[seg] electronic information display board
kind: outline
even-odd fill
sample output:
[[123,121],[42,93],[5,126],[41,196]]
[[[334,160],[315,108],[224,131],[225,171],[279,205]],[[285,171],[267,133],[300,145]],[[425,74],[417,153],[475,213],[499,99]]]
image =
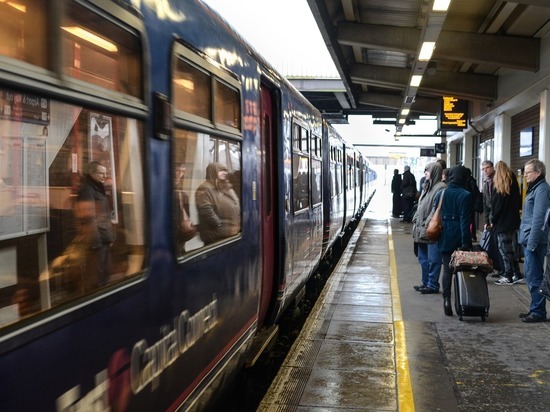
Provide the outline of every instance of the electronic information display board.
[[459,99],[451,96],[443,96],[440,117],[440,130],[462,130],[467,128],[468,112],[468,101]]

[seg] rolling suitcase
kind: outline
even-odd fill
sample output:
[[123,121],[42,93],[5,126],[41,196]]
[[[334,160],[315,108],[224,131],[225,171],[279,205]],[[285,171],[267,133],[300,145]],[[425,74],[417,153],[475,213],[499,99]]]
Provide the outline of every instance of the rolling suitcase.
[[484,322],[489,313],[489,306],[490,308],[488,289],[486,279],[486,272],[462,270],[456,272],[454,276],[455,302],[455,308],[461,322],[464,316],[480,316]]

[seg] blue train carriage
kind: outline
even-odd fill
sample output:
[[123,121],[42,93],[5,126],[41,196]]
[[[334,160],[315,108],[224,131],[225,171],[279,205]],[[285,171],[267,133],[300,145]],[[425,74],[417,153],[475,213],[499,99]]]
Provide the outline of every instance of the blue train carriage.
[[[258,65],[234,38],[217,24],[208,8],[193,1],[180,2],[180,10],[166,2],[142,2],[140,9],[119,1],[37,1],[0,3],[2,42],[0,61],[1,134],[0,169],[0,245],[2,284],[0,367],[4,374],[0,392],[0,410],[155,410],[200,407],[217,388],[210,383],[226,379],[225,372],[235,370],[255,334],[260,288],[256,149],[258,140],[256,112]],[[208,235],[199,215],[199,193],[209,165],[216,163],[224,169],[223,189],[231,208]],[[193,237],[182,242],[180,213],[187,199]],[[83,184],[91,184],[98,198],[83,195]],[[196,44],[189,47],[182,39]]]
[[[199,1],[67,1],[37,1],[0,3],[2,50],[0,58],[0,157],[0,252],[1,258],[0,367],[6,375],[0,388],[0,410],[165,410],[202,409],[250,355],[253,341],[270,340],[282,313],[304,295],[304,286],[321,257],[323,214],[323,129],[320,115],[211,10]],[[223,216],[213,216],[212,192],[223,195]],[[85,198],[83,184],[92,184],[99,199]],[[257,331],[265,325],[266,337]],[[100,214],[96,202],[104,204]]]

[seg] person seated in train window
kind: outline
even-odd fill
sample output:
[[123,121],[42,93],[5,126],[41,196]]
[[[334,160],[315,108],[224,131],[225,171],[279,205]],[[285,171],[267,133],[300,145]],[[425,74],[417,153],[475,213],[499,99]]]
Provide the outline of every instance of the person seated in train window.
[[175,194],[174,199],[175,203],[174,207],[177,231],[177,245],[179,254],[183,254],[186,252],[185,247],[185,243],[195,237],[197,229],[190,218],[189,200],[189,196],[184,190],[184,182],[186,170],[186,165],[182,162],[180,162],[175,165],[174,176],[174,188]]
[[227,168],[218,162],[213,162],[208,165],[206,171],[206,179],[196,190],[195,197],[199,218],[199,228],[200,236],[205,245],[236,235],[240,232],[241,223],[240,208],[240,202],[231,184],[227,178],[228,174]]

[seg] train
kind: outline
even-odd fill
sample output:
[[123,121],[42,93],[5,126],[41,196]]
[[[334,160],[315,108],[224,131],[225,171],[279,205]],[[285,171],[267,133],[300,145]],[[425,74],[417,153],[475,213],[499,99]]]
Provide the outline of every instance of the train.
[[[376,174],[366,158],[328,123],[318,111],[220,16],[201,0],[21,0],[0,3],[0,234],[0,411],[100,411],[207,410],[234,380],[237,373],[267,351],[281,331],[281,320],[306,299],[311,282],[342,249],[374,195]],[[85,196],[82,186],[92,187],[95,198]]]

